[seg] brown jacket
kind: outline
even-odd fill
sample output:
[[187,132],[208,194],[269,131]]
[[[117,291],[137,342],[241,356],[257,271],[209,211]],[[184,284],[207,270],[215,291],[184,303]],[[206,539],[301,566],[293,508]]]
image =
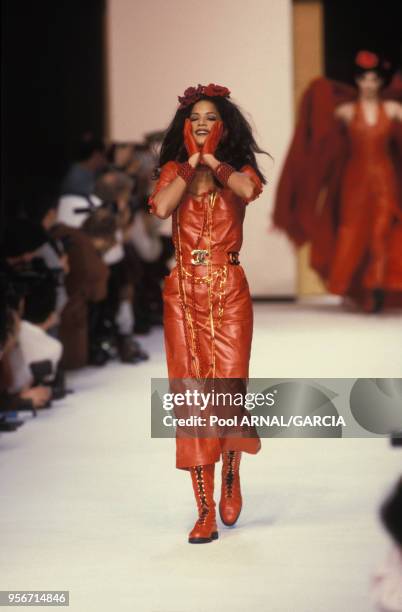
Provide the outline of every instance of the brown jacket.
[[60,338],[64,348],[62,364],[66,369],[75,369],[86,365],[88,360],[88,302],[99,302],[106,297],[109,270],[94,247],[90,239],[82,230],[62,224],[57,224],[51,230],[52,238],[61,239],[66,243],[66,249],[68,256],[70,269],[65,281],[66,290],[68,295],[68,301],[62,312],[60,328]]

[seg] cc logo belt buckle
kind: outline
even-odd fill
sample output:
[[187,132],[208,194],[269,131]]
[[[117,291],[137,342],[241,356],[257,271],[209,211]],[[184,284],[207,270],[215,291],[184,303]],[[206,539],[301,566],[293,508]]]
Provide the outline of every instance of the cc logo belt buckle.
[[208,255],[208,251],[204,249],[194,249],[190,252],[193,256],[191,260],[191,263],[195,265],[201,265],[206,263],[205,260],[206,256]]
[[232,251],[228,252],[231,264],[238,265],[240,264],[239,257],[239,252],[235,251]]

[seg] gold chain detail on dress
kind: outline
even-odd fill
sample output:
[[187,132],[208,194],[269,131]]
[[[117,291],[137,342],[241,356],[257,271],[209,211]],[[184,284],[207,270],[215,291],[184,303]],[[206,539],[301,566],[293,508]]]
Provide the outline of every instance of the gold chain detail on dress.
[[[215,354],[215,330],[222,325],[225,297],[225,286],[229,267],[225,264],[214,270],[212,268],[211,255],[213,220],[213,208],[218,195],[216,191],[209,194],[208,200],[203,199],[203,220],[201,229],[196,241],[195,249],[198,248],[205,230],[208,252],[207,265],[208,273],[204,276],[196,276],[193,263],[190,272],[183,267],[180,230],[179,207],[176,208],[173,214],[173,239],[176,252],[177,265],[178,269],[179,297],[183,315],[185,337],[191,371],[192,375],[198,379],[210,377],[214,378],[216,369]],[[208,301],[209,317],[207,322],[204,326],[199,323],[197,315],[197,307],[195,295],[195,285],[207,284],[208,290]],[[211,354],[209,363],[204,365],[201,353],[199,338],[199,331],[205,328],[209,322],[211,341]],[[188,301],[185,286],[185,276],[191,281],[191,300]],[[213,306],[213,296],[218,295],[218,316],[214,319]],[[213,290],[213,283],[216,279],[218,283],[218,289]]]

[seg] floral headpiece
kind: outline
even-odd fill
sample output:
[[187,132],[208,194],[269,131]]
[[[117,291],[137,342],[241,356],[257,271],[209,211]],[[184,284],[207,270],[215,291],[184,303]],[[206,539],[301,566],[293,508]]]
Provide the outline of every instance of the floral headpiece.
[[177,96],[180,103],[179,108],[184,108],[200,99],[203,94],[210,97],[218,96],[225,97],[230,97],[230,93],[231,93],[227,87],[222,86],[211,83],[206,86],[200,84],[196,87],[190,87],[185,90],[182,96]]
[[379,57],[374,53],[365,50],[361,50],[356,54],[355,61],[356,65],[363,69],[370,69],[378,67],[380,62]]
[[367,70],[378,68],[382,68],[386,70],[390,68],[390,63],[386,61],[381,62],[379,56],[372,52],[366,50],[362,50],[357,53],[355,60],[355,64],[360,68]]

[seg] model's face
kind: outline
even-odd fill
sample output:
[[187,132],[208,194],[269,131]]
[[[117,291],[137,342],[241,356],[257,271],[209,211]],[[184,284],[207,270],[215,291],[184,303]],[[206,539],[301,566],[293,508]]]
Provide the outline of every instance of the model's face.
[[217,108],[213,102],[208,100],[200,100],[194,104],[192,111],[189,117],[191,122],[193,135],[197,145],[202,146],[204,143],[215,122],[221,120],[221,116]]
[[379,91],[383,83],[381,79],[375,71],[369,71],[356,78],[356,82],[359,89],[361,93],[367,96],[375,96]]

